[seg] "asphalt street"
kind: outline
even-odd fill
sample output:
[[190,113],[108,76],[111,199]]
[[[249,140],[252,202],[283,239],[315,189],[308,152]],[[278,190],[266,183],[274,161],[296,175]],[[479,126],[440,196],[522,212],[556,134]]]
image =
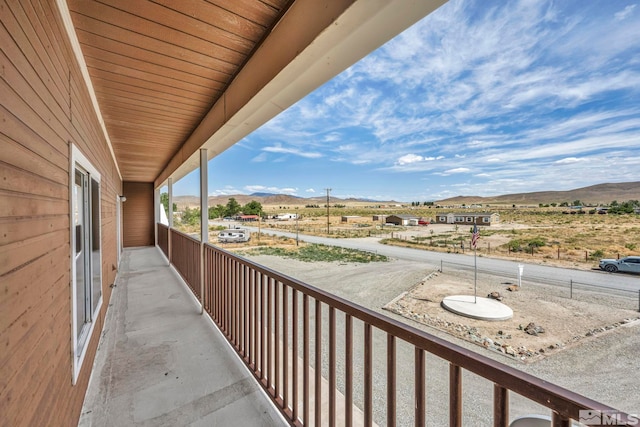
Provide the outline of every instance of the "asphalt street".
[[[568,287],[571,282],[576,286],[598,290],[615,292],[619,290],[630,296],[637,293],[640,299],[640,276],[636,275],[619,273],[609,273],[599,270],[583,270],[528,263],[521,261],[512,261],[481,256],[475,257],[469,252],[462,254],[436,252],[381,244],[378,238],[372,237],[348,239],[340,239],[298,234],[299,240],[312,243],[336,246],[373,252],[379,254],[398,259],[419,262],[438,268],[474,269],[475,262],[479,272],[491,273],[511,280],[515,283],[518,279],[519,265],[523,265],[522,283],[535,282]],[[261,232],[274,235],[296,238],[296,233],[286,232],[262,228]],[[258,227],[247,227],[244,223],[242,227],[257,232]]]

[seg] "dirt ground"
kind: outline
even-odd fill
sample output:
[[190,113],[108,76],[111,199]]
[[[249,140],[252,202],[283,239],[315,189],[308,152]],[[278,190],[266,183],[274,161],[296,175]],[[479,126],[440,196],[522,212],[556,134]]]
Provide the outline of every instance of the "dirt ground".
[[[624,325],[628,326],[640,324],[640,314],[635,310],[616,308],[628,306],[628,301],[622,301],[615,296],[583,291],[574,291],[573,299],[567,298],[566,291],[550,285],[528,283],[512,292],[506,289],[513,283],[502,282],[493,275],[478,273],[477,278],[477,295],[483,297],[497,291],[503,298],[501,302],[509,306],[514,312],[513,318],[505,321],[482,321],[461,316],[442,309],[441,300],[448,295],[474,295],[474,275],[472,271],[444,273],[422,269],[410,262],[398,261],[358,264],[322,262],[310,263],[270,256],[256,256],[257,262],[373,309],[390,312],[455,337],[477,345],[478,349],[498,353],[508,358],[528,363],[551,357],[567,348],[572,348],[593,340]],[[529,335],[524,330],[531,322],[545,331],[534,335]]]
[[[384,308],[399,315],[440,330],[493,351],[529,362],[555,354],[565,348],[578,345],[601,334],[640,319],[637,312],[616,308],[615,297],[586,295],[578,300],[554,295],[554,290],[544,285],[530,285],[521,287],[510,283],[500,283],[485,275],[479,276],[477,283],[477,297],[487,297],[489,293],[498,292],[503,302],[515,312],[511,320],[499,321],[485,321],[468,318],[446,311],[441,305],[443,298],[453,295],[474,295],[474,279],[467,274],[446,274],[434,272],[389,303]],[[532,335],[525,331],[530,324],[540,327],[544,331]]]

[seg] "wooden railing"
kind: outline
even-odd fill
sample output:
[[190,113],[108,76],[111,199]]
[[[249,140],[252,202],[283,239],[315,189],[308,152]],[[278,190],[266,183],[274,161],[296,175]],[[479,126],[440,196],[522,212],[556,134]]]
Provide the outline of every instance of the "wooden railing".
[[174,229],[170,229],[169,237],[171,240],[170,244],[171,248],[171,254],[170,261],[196,296],[198,299],[200,296],[201,252],[201,244],[199,240],[180,232]]
[[[374,425],[374,421],[389,426],[411,423],[417,426],[432,425],[480,425],[509,426],[510,408],[517,406],[520,413],[534,407],[538,412],[545,410],[552,419],[552,426],[569,426],[572,420],[578,420],[581,410],[601,411],[619,417],[619,425],[634,425],[635,418],[607,406],[363,307],[205,243],[203,254],[204,283],[202,305],[290,424],[297,426]],[[171,230],[172,248],[190,246],[179,257],[183,264],[187,256],[198,257],[197,241]],[[427,370],[445,369],[449,372],[448,387],[432,376],[427,377]],[[181,273],[195,294],[199,297],[199,275]],[[446,412],[444,420],[435,419]]]
[[158,246],[162,251],[167,259],[169,256],[169,249],[168,245],[169,239],[169,227],[166,226],[160,223],[157,223],[157,236]]

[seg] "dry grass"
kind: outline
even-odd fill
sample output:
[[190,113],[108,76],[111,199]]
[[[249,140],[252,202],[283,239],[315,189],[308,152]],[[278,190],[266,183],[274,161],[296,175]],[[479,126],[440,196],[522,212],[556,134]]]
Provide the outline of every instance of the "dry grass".
[[[640,215],[573,215],[563,214],[561,209],[545,208],[496,208],[501,217],[500,223],[481,228],[478,255],[485,256],[525,259],[529,262],[540,262],[558,265],[593,267],[600,258],[614,258],[632,255],[640,255]],[[372,220],[373,215],[407,213],[432,219],[437,215],[451,210],[421,208],[409,209],[377,209],[364,206],[354,206],[349,208],[331,209],[332,215],[328,226],[325,209],[299,207],[283,209],[282,212],[294,212],[302,215],[302,220],[277,221],[271,220],[260,223],[261,233],[253,233],[251,241],[246,244],[224,244],[230,248],[234,245],[239,247],[258,246],[295,246],[295,239],[285,239],[269,236],[269,229],[305,234],[338,238],[346,238],[375,236],[384,238],[387,244],[409,246],[435,251],[462,252],[461,243],[465,245],[464,250],[469,251],[470,227],[435,224],[425,227],[391,227]],[[177,227],[188,234],[199,234],[199,226]],[[217,245],[217,230],[210,227],[210,241]],[[543,246],[531,248],[528,243],[532,241],[543,242]],[[521,251],[513,251],[514,241],[521,241]],[[277,213],[274,207],[264,209],[270,213]],[[343,216],[349,216],[347,222],[342,221]]]

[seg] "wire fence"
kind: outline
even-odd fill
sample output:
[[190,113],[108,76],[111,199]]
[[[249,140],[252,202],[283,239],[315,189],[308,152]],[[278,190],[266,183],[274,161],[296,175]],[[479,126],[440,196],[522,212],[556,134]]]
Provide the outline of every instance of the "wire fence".
[[[551,291],[556,296],[604,305],[614,304],[617,308],[640,311],[640,290],[632,290],[606,285],[579,282],[572,279],[566,280],[562,280],[539,276],[530,273],[526,275],[526,279],[520,278],[521,283],[523,283],[527,286],[545,286],[545,291]],[[492,276],[502,281],[501,284],[518,284],[518,278],[511,275],[500,273],[490,269],[478,268],[478,273]],[[439,271],[443,272],[447,267],[458,272],[462,270],[469,271],[473,271],[473,267],[465,264],[450,262],[441,261]]]

